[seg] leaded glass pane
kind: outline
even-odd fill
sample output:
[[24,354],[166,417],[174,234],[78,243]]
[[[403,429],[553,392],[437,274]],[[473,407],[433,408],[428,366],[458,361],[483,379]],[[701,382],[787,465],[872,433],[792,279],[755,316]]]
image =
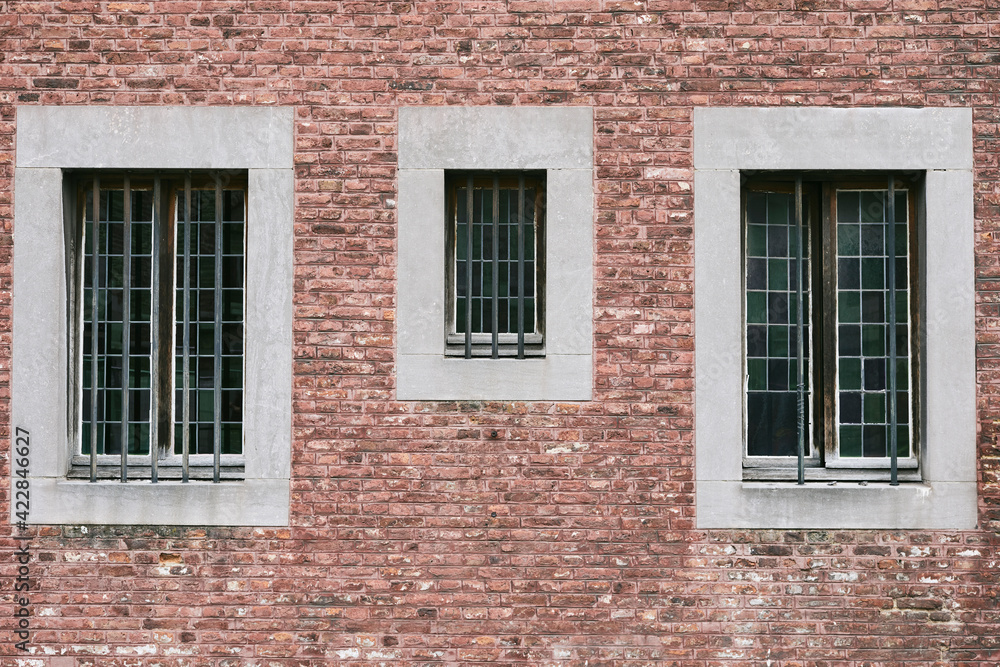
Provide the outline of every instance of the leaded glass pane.
[[838,349],[837,401],[839,454],[841,458],[887,457],[889,426],[889,341],[890,337],[887,271],[895,271],[896,306],[897,390],[904,392],[897,395],[898,456],[910,457],[910,413],[907,390],[909,383],[908,292],[909,232],[907,197],[905,191],[896,191],[895,248],[888,248],[886,190],[839,190],[836,195],[837,268],[839,272],[837,281]]
[[[748,194],[745,233],[745,281],[746,291],[745,320],[747,367],[747,455],[752,456],[797,456],[798,445],[797,342],[797,255],[798,239],[794,210],[794,195],[786,193],[752,192]],[[810,345],[809,308],[806,300],[803,306],[805,375],[807,391],[811,390],[808,362]],[[804,295],[810,290],[809,245],[807,233],[802,242],[803,257]],[[808,425],[810,400],[806,398],[806,419]],[[807,427],[807,456],[811,445]]]
[[[131,252],[129,285],[125,285],[125,192],[123,188],[99,190],[97,227],[98,247],[95,255],[93,245],[95,230],[93,203],[93,188],[88,187],[84,198],[83,263],[82,417],[81,451],[85,456],[91,453],[92,405],[96,401],[97,426],[96,455],[121,455],[123,443],[124,391],[128,392],[127,434],[124,438],[128,455],[149,454],[150,364],[150,344],[149,340],[152,258],[152,194],[150,190],[130,189]],[[123,349],[126,325],[130,331],[128,351]],[[129,321],[125,323],[125,298],[129,299]],[[92,374],[96,368],[96,395],[93,390]],[[92,306],[95,288],[97,293],[97,311]],[[94,335],[97,343],[97,355],[93,356]],[[127,366],[129,377],[123,377]]]
[[[190,420],[188,427],[191,454],[210,454],[214,452],[215,392],[215,314],[217,305],[221,313],[221,394],[222,454],[242,454],[243,359],[244,275],[244,194],[242,190],[222,190],[222,283],[216,284],[216,190],[191,190],[190,266],[188,270],[190,293],[187,309],[189,317],[189,390],[188,401]],[[185,202],[183,193],[178,196],[176,231],[176,298],[178,316],[175,321],[175,361],[174,454],[183,452],[183,386],[184,238]]]

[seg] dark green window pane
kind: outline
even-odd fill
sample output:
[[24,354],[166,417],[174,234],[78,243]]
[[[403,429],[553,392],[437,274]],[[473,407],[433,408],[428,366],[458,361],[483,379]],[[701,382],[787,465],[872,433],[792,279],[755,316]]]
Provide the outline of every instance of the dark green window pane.
[[864,389],[870,391],[882,391],[886,389],[886,368],[887,360],[883,358],[876,358],[874,359],[865,359],[863,363],[863,373],[864,371],[863,383]]
[[790,361],[783,359],[768,359],[768,390],[773,391],[785,391],[790,388],[789,379],[789,373]]
[[789,285],[788,280],[788,275],[789,265],[795,263],[782,259],[770,259],[768,262],[768,289],[773,290],[787,290]]
[[770,324],[782,324],[787,323],[795,317],[794,313],[790,313],[790,301],[789,297],[786,293],[778,292],[769,292],[767,295],[767,322]]
[[838,333],[838,348],[840,356],[860,356],[862,344],[861,337],[861,327],[857,325],[840,325]]
[[860,225],[852,224],[840,224],[837,226],[838,246],[838,254],[841,256],[860,256]]
[[905,357],[897,357],[897,362],[896,366],[897,370],[896,383],[896,391],[909,391],[909,367],[908,358],[904,356]]
[[867,257],[880,257],[885,255],[884,228],[882,224],[863,224],[861,227],[861,255]]
[[861,268],[861,287],[866,290],[878,289],[880,290],[885,287],[885,263],[883,259],[879,258],[865,258],[860,260]]
[[[770,231],[774,232],[775,226],[789,225],[792,209],[792,195],[776,193],[769,193],[767,196],[767,215],[768,223],[771,227]],[[785,239],[785,248],[787,248],[787,236],[783,235],[778,238]],[[771,255],[777,254],[772,250]]]
[[747,254],[751,257],[763,257],[767,256],[767,227],[760,225],[749,225],[747,232]]
[[751,323],[767,323],[767,294],[764,292],[747,292],[747,321]]
[[842,290],[855,290],[860,289],[861,285],[860,275],[861,271],[860,266],[860,260],[856,258],[840,258],[838,261],[838,288]]
[[886,423],[886,395],[881,393],[864,393],[863,398],[864,424],[882,424]]
[[860,218],[862,222],[884,222],[884,211],[885,193],[882,191],[862,191],[860,194]]
[[888,456],[887,437],[887,427],[884,425],[864,425],[862,430],[863,434],[863,456],[868,457],[883,457]]
[[858,424],[862,423],[862,394],[857,392],[841,392],[839,396],[839,416],[841,424]]
[[862,453],[862,427],[859,425],[842,425],[839,429],[839,442],[840,456],[846,458],[861,457]]
[[767,261],[760,258],[749,258],[747,261],[747,272],[746,289],[751,290],[763,290],[767,288]]
[[772,224],[767,227],[768,233],[768,244],[767,249],[769,257],[785,257],[789,256],[788,243],[788,228],[784,226],[780,226]]
[[848,390],[860,390],[862,386],[861,360],[853,358],[841,358],[839,361],[839,373],[838,377],[840,389]]
[[838,222],[856,222],[860,220],[858,209],[859,209],[859,193],[855,191],[839,191],[837,194],[837,218]]
[[242,454],[242,425],[239,423],[228,423],[222,425],[222,454]]
[[793,456],[797,455],[798,439],[797,424],[798,420],[797,403],[797,394],[793,392],[749,392],[747,396],[747,452],[749,456]]
[[789,357],[789,327],[783,326],[768,326],[768,357]]
[[765,391],[767,388],[767,359],[755,358],[747,360],[748,384],[748,390],[753,391]]
[[767,194],[758,192],[752,192],[747,197],[747,219],[749,224],[762,224],[766,223],[767,209]]
[[861,321],[861,295],[857,292],[841,292],[839,295],[838,309],[839,321],[845,323],[856,323]]
[[897,444],[896,442],[897,457],[904,458],[911,456],[909,444],[909,428],[905,425],[897,425],[896,434],[897,432]]
[[862,327],[862,344],[861,349],[864,356],[877,357],[885,355],[886,351],[886,327],[881,325],[869,325],[867,324]]

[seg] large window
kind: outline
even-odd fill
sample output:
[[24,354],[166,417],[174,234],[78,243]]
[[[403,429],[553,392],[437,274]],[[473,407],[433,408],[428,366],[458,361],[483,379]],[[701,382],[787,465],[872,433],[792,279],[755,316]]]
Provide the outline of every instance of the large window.
[[[715,108],[694,110],[694,258],[696,522],[700,528],[972,528],[977,522],[973,225],[972,116],[970,109]],[[893,454],[899,484],[892,484]],[[800,442],[803,481],[798,476]]]
[[919,306],[916,271],[915,192],[920,183],[905,177],[867,174],[766,173],[746,177],[742,192],[745,306],[745,463],[748,478],[788,478],[780,469],[799,469],[795,479],[882,479],[897,482],[903,469],[905,478],[916,479],[915,420],[918,393],[913,391],[917,356],[914,326]]
[[31,524],[288,525],[290,499],[292,339],[293,117],[292,109],[239,107],[108,107],[103,106],[19,107],[14,182],[12,428],[30,444]]
[[70,196],[75,199],[77,230],[79,297],[80,382],[76,384],[82,404],[78,465],[73,474],[121,479],[210,477],[214,480],[241,476],[244,339],[244,291],[246,180],[245,173],[97,172],[70,176]]

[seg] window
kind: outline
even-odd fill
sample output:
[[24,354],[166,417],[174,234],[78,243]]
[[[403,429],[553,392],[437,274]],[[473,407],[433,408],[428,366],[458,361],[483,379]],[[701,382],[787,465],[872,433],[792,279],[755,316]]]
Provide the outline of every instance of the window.
[[880,479],[898,483],[901,468],[905,479],[918,480],[915,429],[917,393],[913,392],[917,341],[911,338],[918,313],[917,274],[910,259],[917,256],[914,230],[916,182],[893,175],[760,172],[743,176],[743,228],[745,308],[745,478],[804,479]]
[[83,335],[80,350],[80,382],[74,383],[82,401],[78,451],[72,476],[115,478],[119,480],[206,477],[214,480],[242,477],[243,341],[246,172],[184,173],[139,172],[103,172],[70,175],[69,192],[75,203],[77,265],[79,329]]
[[[396,397],[400,400],[590,400],[593,387],[593,112],[585,107],[403,107],[399,111]],[[498,241],[506,228],[510,253],[510,203],[523,175],[526,193],[535,190],[533,204],[524,204],[534,223],[534,257],[525,256],[527,275],[522,283],[510,279],[517,255],[501,259],[499,245],[492,245],[495,219]],[[459,245],[468,253],[468,236],[458,240],[468,208],[467,197],[459,207],[460,192],[468,189],[468,178],[473,177],[473,272],[459,276]],[[511,288],[528,287],[533,274],[534,300],[525,292],[523,358],[518,358],[517,299]],[[506,304],[506,326],[501,328],[501,304]],[[490,203],[476,210],[476,199]],[[489,233],[477,239],[475,229]],[[471,326],[460,322],[472,315]],[[498,253],[494,273],[493,247]],[[506,199],[506,215],[499,208]]]
[[[823,528],[964,529],[977,523],[972,138],[972,117],[970,109],[715,108],[694,110],[695,355],[695,424],[696,524],[701,528]],[[886,448],[891,390],[880,378],[894,340],[897,354],[896,394],[898,486],[890,484],[892,447]],[[797,180],[802,179],[803,279],[797,284],[795,195]],[[877,254],[880,227],[883,253],[887,231],[895,233],[895,271],[885,271],[887,256]],[[798,414],[803,414],[803,484],[798,484]],[[803,410],[798,411],[798,340],[802,341]],[[896,278],[896,320],[888,315],[892,288],[884,278]],[[798,327],[798,285],[802,285],[802,328]]]
[[[290,493],[292,343],[293,117],[291,109],[239,107],[91,107],[21,107],[17,110],[14,190],[12,426],[30,437],[31,524],[280,525],[288,524]],[[183,483],[183,318],[189,317],[189,483]],[[183,308],[184,212],[190,212],[197,278],[189,285],[189,312]],[[97,380],[96,482],[90,482],[90,411],[93,379]],[[125,481],[121,483],[122,421],[128,429]],[[215,302],[221,304],[221,354],[216,356]],[[99,219],[97,236],[85,229],[87,217]],[[93,351],[92,313],[96,312],[97,355]],[[190,174],[192,204],[187,208],[185,177]],[[148,434],[145,422],[151,412],[157,432]],[[96,356],[98,373],[90,378],[89,364],[91,356]],[[217,466],[214,433],[222,436]],[[154,463],[158,469],[156,485],[149,483]],[[126,247],[133,251],[130,263],[123,261]],[[132,389],[122,393],[123,375]],[[222,178],[221,206],[216,176]],[[132,297],[122,298],[127,281]],[[222,265],[214,260],[221,247]],[[97,291],[89,289],[96,274]],[[221,211],[221,228],[214,218]]]
[[519,358],[543,353],[542,323],[538,313],[544,312],[540,253],[544,208],[544,174],[471,172],[450,174],[447,179],[449,260],[447,270],[449,290],[447,353],[466,356],[515,356]]

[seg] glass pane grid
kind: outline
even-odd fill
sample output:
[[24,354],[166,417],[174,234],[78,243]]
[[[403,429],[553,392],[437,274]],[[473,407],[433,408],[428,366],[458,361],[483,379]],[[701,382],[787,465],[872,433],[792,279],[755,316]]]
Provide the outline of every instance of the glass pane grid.
[[[798,231],[795,225],[794,194],[753,192],[748,195],[745,244],[747,417],[747,455],[752,456],[796,456],[798,449],[798,327],[797,260]],[[806,392],[806,455],[810,456],[811,440],[808,427],[811,386],[808,352],[811,346],[809,289],[810,263],[808,230],[806,226],[803,243],[803,355]]]
[[[97,313],[93,312],[94,279],[93,222],[93,189],[88,189],[85,197],[83,247],[84,251],[83,318],[83,359],[81,453],[88,456],[91,452],[92,385],[92,373],[96,365],[97,436],[95,453],[99,455],[121,455],[122,439],[124,351],[124,299],[126,295],[124,280],[124,190],[101,190],[99,194],[97,270]],[[150,375],[150,354],[149,341],[152,261],[152,192],[148,190],[131,190],[131,274],[128,295],[130,306],[129,326],[130,330],[128,387],[129,399],[127,454],[149,455]],[[96,364],[92,346],[95,329],[97,338]]]
[[906,191],[896,190],[895,249],[887,248],[886,219],[888,190],[839,190],[837,194],[837,288],[838,382],[837,401],[839,456],[843,458],[880,458],[889,456],[889,342],[888,271],[895,271],[896,309],[896,386],[897,456],[911,456],[910,444],[909,355],[908,209]]
[[[221,421],[223,454],[242,454],[244,255],[244,199],[242,190],[223,190],[222,284],[216,285],[215,210],[215,190],[192,190],[190,261],[189,342],[189,424],[190,454],[212,454],[214,450],[215,350],[215,306],[219,298],[222,317],[222,379],[222,406]],[[184,302],[184,198],[179,196],[176,230],[177,267],[176,300],[178,311],[175,334],[175,419],[174,452],[179,455],[183,452],[183,320],[181,315]]]
[[[493,276],[493,187],[473,187],[473,240],[471,262],[467,255],[467,187],[457,188],[457,214],[456,218],[455,323],[457,333],[466,333],[466,309],[471,301],[473,333],[493,333],[492,308],[494,290],[498,301],[498,334],[517,334],[518,260],[518,229],[517,206],[519,193],[517,188],[499,188],[498,193],[498,260],[497,275]],[[530,333],[535,332],[535,249],[536,237],[534,221],[535,189],[526,187],[524,191],[524,221],[523,229],[524,269],[524,331]],[[467,271],[472,275],[471,299],[467,299]]]

